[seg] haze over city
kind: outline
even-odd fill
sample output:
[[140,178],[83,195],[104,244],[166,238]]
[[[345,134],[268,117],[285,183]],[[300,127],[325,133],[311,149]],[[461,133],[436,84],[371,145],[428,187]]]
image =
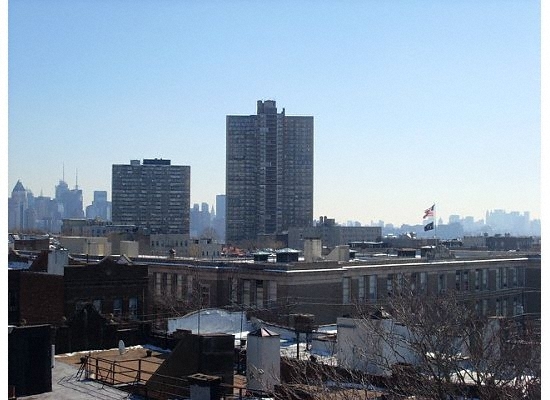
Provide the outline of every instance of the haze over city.
[[111,165],[146,158],[168,158],[174,164],[191,166],[191,203],[213,203],[216,195],[225,192],[225,115],[252,115],[257,99],[272,99],[290,115],[314,116],[314,216],[326,215],[339,221],[421,223],[423,209],[436,202],[438,219],[455,214],[483,219],[487,210],[529,211],[532,218],[540,218],[540,92],[540,3],[536,1],[435,2],[358,2],[342,3],[278,2],[276,7],[246,2],[98,2],[58,1],[53,3],[26,0],[9,2],[9,190],[20,180],[37,195],[51,196],[62,174],[71,188],[77,183],[83,191],[85,206],[91,203],[94,189],[111,191]]

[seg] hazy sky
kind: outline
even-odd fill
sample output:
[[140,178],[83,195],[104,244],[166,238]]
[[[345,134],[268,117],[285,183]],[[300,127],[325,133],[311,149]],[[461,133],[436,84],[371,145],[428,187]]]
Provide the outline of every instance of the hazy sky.
[[435,202],[437,215],[446,221],[450,213],[484,219],[486,210],[531,211],[531,218],[540,218],[540,82],[540,2],[531,0],[375,1],[189,1],[171,0],[95,1],[15,0],[9,1],[9,148],[8,193],[19,179],[36,194],[52,195],[64,169],[68,186],[74,187],[78,169],[78,185],[83,189],[85,206],[91,202],[94,190],[111,190],[111,165],[146,158],[170,158],[175,165],[191,165],[191,203],[214,202],[216,194],[225,193],[225,115],[256,113],[256,100],[274,99],[287,115],[313,115],[315,124],[314,217],[326,215],[342,222],[349,221],[421,224],[423,210]]

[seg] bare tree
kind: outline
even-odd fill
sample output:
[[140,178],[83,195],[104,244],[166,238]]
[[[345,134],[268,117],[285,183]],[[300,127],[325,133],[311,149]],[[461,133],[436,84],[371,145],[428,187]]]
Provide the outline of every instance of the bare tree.
[[[153,294],[152,299],[153,312],[156,322],[157,329],[166,329],[166,322],[168,318],[176,318],[201,309],[208,306],[208,292],[203,288],[204,284],[198,269],[188,269],[186,274],[165,273],[161,276],[160,289],[157,293],[153,282],[151,290]],[[182,281],[178,285],[178,278]]]
[[522,318],[487,317],[477,311],[474,303],[451,291],[438,296],[423,295],[410,290],[401,290],[388,299],[383,307],[360,307],[359,317],[340,319],[338,331],[338,367],[334,368],[315,360],[297,360],[285,359],[282,363],[281,384],[276,387],[275,397],[282,399],[343,399],[376,398],[397,399],[413,398],[420,399],[540,399],[540,338]]
[[507,399],[528,398],[540,390],[540,340],[529,331],[522,322],[512,318],[490,318],[480,314],[473,303],[461,297],[454,290],[437,296],[422,295],[409,290],[402,290],[388,299],[385,310],[376,312],[371,308],[362,308],[360,320],[366,338],[365,345],[360,349],[362,360],[357,357],[362,367],[371,372],[377,372],[394,377],[393,391],[397,394],[415,395],[431,399],[467,398],[496,399]]

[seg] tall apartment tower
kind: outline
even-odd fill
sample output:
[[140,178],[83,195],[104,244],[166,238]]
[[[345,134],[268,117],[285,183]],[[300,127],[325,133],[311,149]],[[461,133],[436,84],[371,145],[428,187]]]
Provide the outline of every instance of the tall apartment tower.
[[170,233],[189,234],[190,186],[190,166],[181,166],[171,165],[171,160],[159,159],[144,159],[142,164],[137,160],[132,160],[129,165],[116,164],[112,166],[112,219],[114,224],[132,224],[142,228],[146,228],[150,233]]
[[275,100],[260,101],[260,99],[257,103],[257,115],[237,116],[227,115],[226,120],[226,241],[233,242],[244,240],[256,240],[258,235],[280,233],[291,227],[306,227],[311,225],[313,218],[313,139],[314,125],[312,116],[286,116],[284,108],[278,114]]

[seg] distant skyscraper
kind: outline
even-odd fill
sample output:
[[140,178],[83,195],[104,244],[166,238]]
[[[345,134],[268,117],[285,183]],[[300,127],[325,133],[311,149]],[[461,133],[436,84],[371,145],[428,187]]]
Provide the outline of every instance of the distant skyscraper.
[[75,189],[70,189],[64,180],[60,180],[55,189],[56,194],[55,198],[60,208],[60,213],[62,218],[84,218],[82,190],[75,186]]
[[157,159],[144,159],[142,164],[137,160],[132,160],[130,165],[112,165],[112,221],[117,224],[132,224],[148,229],[152,233],[170,233],[189,234],[190,188],[190,167],[171,165],[171,160]]
[[226,196],[223,194],[219,194],[221,195],[216,195],[216,217],[218,218],[222,218],[225,222],[226,208]]
[[243,240],[255,240],[259,235],[280,233],[291,227],[306,227],[312,225],[313,215],[313,137],[314,127],[312,116],[286,116],[284,108],[281,113],[277,113],[276,102],[271,100],[257,102],[257,114],[246,116],[226,116],[226,238],[228,242]]
[[92,202],[92,204],[86,207],[86,219],[94,219],[98,218],[104,221],[111,221],[111,202],[107,202],[107,191],[94,191],[94,199]]
[[215,216],[213,220],[213,227],[218,236],[218,241],[225,243],[225,232],[226,228],[225,224],[226,218],[226,197],[223,193],[219,195],[216,195],[216,209]]
[[199,238],[203,236],[204,234],[209,235],[209,231],[212,227],[212,217],[207,203],[203,202],[199,208],[199,204],[194,204],[190,211],[190,233],[191,237]]
[[12,191],[11,196],[8,200],[8,229],[12,231],[20,231],[29,228],[28,217],[28,211],[29,207],[28,200],[27,191],[19,180],[18,180]]

